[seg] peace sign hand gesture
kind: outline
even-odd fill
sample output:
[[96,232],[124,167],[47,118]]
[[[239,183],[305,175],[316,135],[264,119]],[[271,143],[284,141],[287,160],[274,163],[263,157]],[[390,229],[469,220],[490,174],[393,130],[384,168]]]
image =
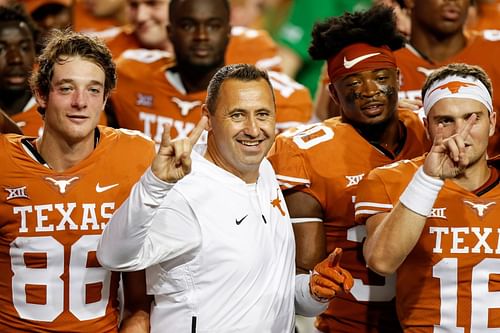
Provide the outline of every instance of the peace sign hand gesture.
[[439,123],[436,133],[433,144],[423,166],[425,173],[430,176],[443,179],[453,178],[462,173],[469,163],[469,159],[466,153],[465,141],[468,136],[473,125],[478,115],[472,114],[467,120],[461,129],[455,134],[447,138],[444,138],[443,129],[443,125]]
[[166,182],[175,183],[191,172],[191,152],[193,147],[198,140],[206,126],[208,120],[207,116],[202,116],[195,128],[191,131],[188,137],[171,140],[170,134],[171,124],[165,124],[159,149],[157,154],[152,163],[151,169],[155,176]]

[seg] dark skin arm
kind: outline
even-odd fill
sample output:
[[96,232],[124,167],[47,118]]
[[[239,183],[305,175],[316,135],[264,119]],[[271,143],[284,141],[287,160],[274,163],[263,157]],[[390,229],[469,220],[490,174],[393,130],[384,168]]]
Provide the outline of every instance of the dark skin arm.
[[[296,246],[296,260],[297,274],[308,274],[310,270],[313,270],[315,265],[323,260],[326,256],[326,241],[323,222],[310,221],[312,222],[296,223],[293,224]],[[291,218],[316,218],[323,219],[323,213],[320,205],[314,197],[306,193],[297,191],[285,191],[284,194]]]
[[146,294],[146,289],[145,270],[141,271],[124,273],[122,274],[125,299],[125,306],[124,317],[120,325],[119,333],[145,333],[149,332],[149,323],[150,307],[154,297]]
[[17,125],[4,111],[0,110],[0,133],[8,133],[23,134],[21,130]]

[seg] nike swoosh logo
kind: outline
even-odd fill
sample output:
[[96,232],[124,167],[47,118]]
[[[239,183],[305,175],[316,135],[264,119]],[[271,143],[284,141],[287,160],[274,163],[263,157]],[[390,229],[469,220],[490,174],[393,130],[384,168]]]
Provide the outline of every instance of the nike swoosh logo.
[[98,182],[96,186],[96,191],[97,193],[101,193],[109,190],[119,185],[118,183],[107,186],[101,187]]
[[347,60],[345,56],[344,59],[344,66],[346,69],[350,69],[351,68],[360,62],[369,58],[381,54],[378,52],[374,53],[372,53],[360,56],[351,60]]
[[248,215],[249,214],[246,215],[242,218],[240,220],[236,219],[236,225],[240,225],[243,221]]

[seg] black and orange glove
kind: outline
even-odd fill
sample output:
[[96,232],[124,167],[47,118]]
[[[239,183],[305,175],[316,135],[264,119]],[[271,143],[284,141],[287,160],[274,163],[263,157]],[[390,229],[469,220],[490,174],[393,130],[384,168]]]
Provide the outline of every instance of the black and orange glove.
[[348,293],[352,287],[354,283],[352,276],[348,271],[339,266],[342,253],[342,248],[337,248],[325,259],[316,265],[310,279],[310,291],[313,297],[317,300],[323,302],[329,301],[334,297],[341,292]]

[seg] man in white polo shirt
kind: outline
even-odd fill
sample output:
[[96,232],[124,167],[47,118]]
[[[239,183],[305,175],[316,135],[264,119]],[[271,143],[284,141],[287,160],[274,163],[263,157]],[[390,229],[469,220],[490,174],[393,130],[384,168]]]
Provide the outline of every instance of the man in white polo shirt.
[[[341,251],[334,251],[331,256],[316,266],[312,274],[295,275],[295,249],[293,233],[287,208],[271,165],[265,158],[275,138],[275,105],[273,92],[267,73],[249,65],[231,65],[222,68],[215,74],[210,83],[202,118],[188,138],[171,141],[166,126],[158,155],[150,168],[133,189],[129,198],[118,210],[106,228],[98,249],[98,258],[103,266],[113,270],[129,271],[147,268],[147,288],[156,297],[151,314],[151,332],[163,332],[167,326],[171,332],[215,332],[219,333],[240,332],[292,332],[294,327],[294,313],[313,316],[325,310],[328,301],[340,292],[348,292],[353,283],[351,275],[338,265]],[[207,146],[190,152],[204,129],[208,130]]]

